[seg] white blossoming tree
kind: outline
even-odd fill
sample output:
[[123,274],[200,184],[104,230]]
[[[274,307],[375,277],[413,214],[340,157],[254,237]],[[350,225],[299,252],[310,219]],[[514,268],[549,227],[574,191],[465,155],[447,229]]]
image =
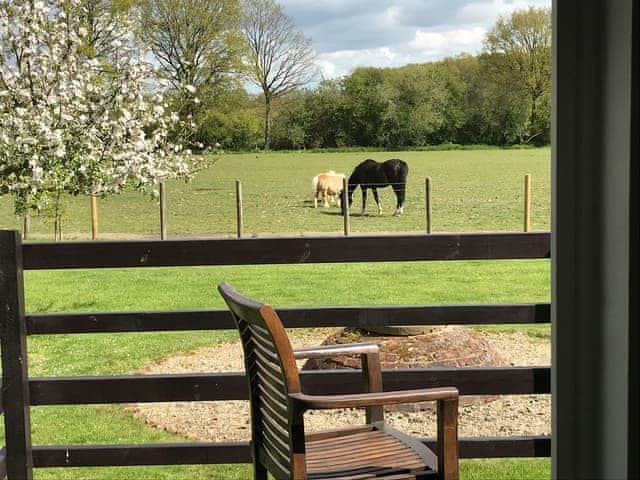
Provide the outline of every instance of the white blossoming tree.
[[126,185],[153,190],[160,181],[189,173],[184,150],[168,140],[181,127],[177,116],[169,114],[161,90],[163,84],[151,81],[153,71],[141,52],[118,36],[114,36],[113,55],[109,59],[89,58],[83,54],[83,38],[88,34],[80,15],[68,14],[84,7],[80,0],[0,0],[0,194],[13,194],[17,215],[33,209],[52,208],[57,222],[60,217],[60,201],[63,194],[103,195],[121,191]]

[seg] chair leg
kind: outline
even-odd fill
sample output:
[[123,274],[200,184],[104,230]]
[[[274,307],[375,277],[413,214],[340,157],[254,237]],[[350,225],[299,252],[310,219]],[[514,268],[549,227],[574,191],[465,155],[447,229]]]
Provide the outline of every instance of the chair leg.
[[266,468],[261,464],[259,462],[255,462],[254,465],[254,480],[268,480],[268,472]]
[[457,423],[458,415],[458,398],[453,399],[439,400],[437,404],[437,421],[438,427],[437,445],[438,467],[438,472],[440,480],[459,480],[458,449],[458,427]]

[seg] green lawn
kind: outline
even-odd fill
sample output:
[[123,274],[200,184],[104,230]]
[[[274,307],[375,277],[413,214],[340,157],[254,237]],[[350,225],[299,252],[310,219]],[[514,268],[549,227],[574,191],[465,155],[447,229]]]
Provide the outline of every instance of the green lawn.
[[[519,150],[495,149],[416,152],[292,153],[225,154],[208,170],[200,173],[190,182],[174,181],[168,182],[168,235],[195,234],[235,234],[235,179],[241,179],[243,187],[245,231],[247,235],[263,233],[341,232],[342,220],[336,207],[314,210],[310,201],[310,180],[316,173],[331,169],[349,174],[355,165],[367,157],[379,160],[396,157],[407,160],[410,170],[408,181],[405,214],[399,218],[390,217],[396,204],[391,188],[380,190],[384,216],[378,217],[371,194],[366,217],[359,217],[361,197],[358,190],[354,196],[352,228],[355,232],[422,231],[425,227],[424,178],[431,175],[433,195],[433,232],[472,231],[522,231],[524,175],[530,173],[533,179],[532,212],[532,229],[549,230],[550,178],[550,149]],[[100,232],[123,235],[159,234],[158,202],[136,192],[126,192],[120,195],[98,200]],[[89,202],[86,197],[68,198],[64,229],[68,238],[88,237],[90,231]],[[0,228],[17,228],[20,224],[13,214],[12,200],[0,197]],[[51,225],[38,218],[33,218],[32,232],[50,236]]]
[[[549,262],[545,260],[506,260],[493,262],[479,261],[457,262],[403,262],[399,263],[294,265],[213,267],[48,271],[25,271],[27,309],[32,312],[55,311],[94,311],[199,309],[224,306],[215,288],[220,281],[227,280],[247,294],[279,306],[308,305],[492,303],[549,301]],[[190,350],[211,342],[236,336],[234,332],[169,332],[165,333],[134,333],[34,336],[29,339],[31,375],[67,375],[128,373],[174,352]],[[526,326],[532,332],[548,332],[548,325]],[[498,328],[520,329],[524,326],[502,326]],[[388,278],[394,278],[393,285],[389,284]]]
[[[254,232],[340,231],[342,222],[335,209],[309,209],[309,185],[312,174],[329,169],[348,172],[358,161],[369,156],[380,160],[397,156],[410,163],[409,201],[403,218],[391,218],[391,191],[383,194],[384,216],[353,217],[352,226],[355,231],[406,231],[423,229],[423,176],[431,174],[434,184],[434,223],[436,231],[513,230],[521,229],[522,177],[527,172],[534,176],[534,229],[549,228],[549,149],[535,150],[501,150],[387,153],[229,155],[189,184],[174,182],[170,185],[169,233],[233,233],[234,178],[243,179],[246,230]],[[223,307],[214,285],[225,279],[247,294],[277,305],[422,304],[532,302],[549,301],[549,261],[493,261],[299,265],[86,270],[25,272],[26,302],[28,312],[161,310]],[[29,367],[31,376],[127,374],[170,355],[237,336],[233,331],[30,336],[29,340]],[[137,421],[118,406],[84,406],[76,407],[33,407],[33,444],[177,442],[185,439]],[[233,480],[251,478],[248,466],[180,466],[145,468],[58,469],[35,470],[37,480],[77,479],[81,480],[212,479]],[[147,234],[157,231],[157,209],[154,203],[134,192],[100,201],[101,232]],[[510,459],[462,461],[462,479],[541,479],[550,477],[549,460]],[[66,222],[66,232],[88,232],[88,200],[72,199]],[[0,199],[0,228],[16,227],[9,200]],[[549,337],[549,326],[495,326],[496,330],[524,330],[535,336]],[[48,227],[35,218],[32,228],[45,232]]]

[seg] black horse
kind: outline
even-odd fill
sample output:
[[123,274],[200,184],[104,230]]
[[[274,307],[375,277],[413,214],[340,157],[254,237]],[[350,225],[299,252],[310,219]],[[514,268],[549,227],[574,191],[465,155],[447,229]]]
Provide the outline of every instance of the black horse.
[[394,215],[400,215],[403,211],[403,206],[405,198],[406,182],[409,169],[407,163],[399,159],[393,159],[387,160],[381,163],[371,159],[366,159],[355,167],[348,181],[348,195],[349,207],[351,207],[353,200],[353,193],[359,184],[362,191],[362,214],[364,214],[366,206],[367,190],[372,189],[375,201],[378,207],[378,214],[382,211],[378,195],[377,188],[392,186],[397,199],[397,205]]

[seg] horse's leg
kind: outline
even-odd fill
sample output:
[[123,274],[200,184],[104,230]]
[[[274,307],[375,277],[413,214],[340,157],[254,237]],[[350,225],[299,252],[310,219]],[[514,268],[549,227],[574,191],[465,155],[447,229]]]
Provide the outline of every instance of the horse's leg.
[[377,188],[372,188],[373,193],[375,201],[378,207],[378,214],[381,215],[382,213],[382,209],[377,190]]
[[393,187],[394,192],[397,198],[397,203],[396,210],[394,214],[396,216],[400,216],[403,212],[403,206],[405,198],[405,190],[406,186],[403,182],[403,184],[394,184]]
[[366,207],[367,191],[367,187],[363,188],[362,184],[361,186],[362,192],[362,210],[361,215],[364,216],[365,214]]
[[327,189],[323,190],[323,198],[324,202],[323,206],[326,208],[330,207],[329,206],[329,202],[328,199],[329,195]]

